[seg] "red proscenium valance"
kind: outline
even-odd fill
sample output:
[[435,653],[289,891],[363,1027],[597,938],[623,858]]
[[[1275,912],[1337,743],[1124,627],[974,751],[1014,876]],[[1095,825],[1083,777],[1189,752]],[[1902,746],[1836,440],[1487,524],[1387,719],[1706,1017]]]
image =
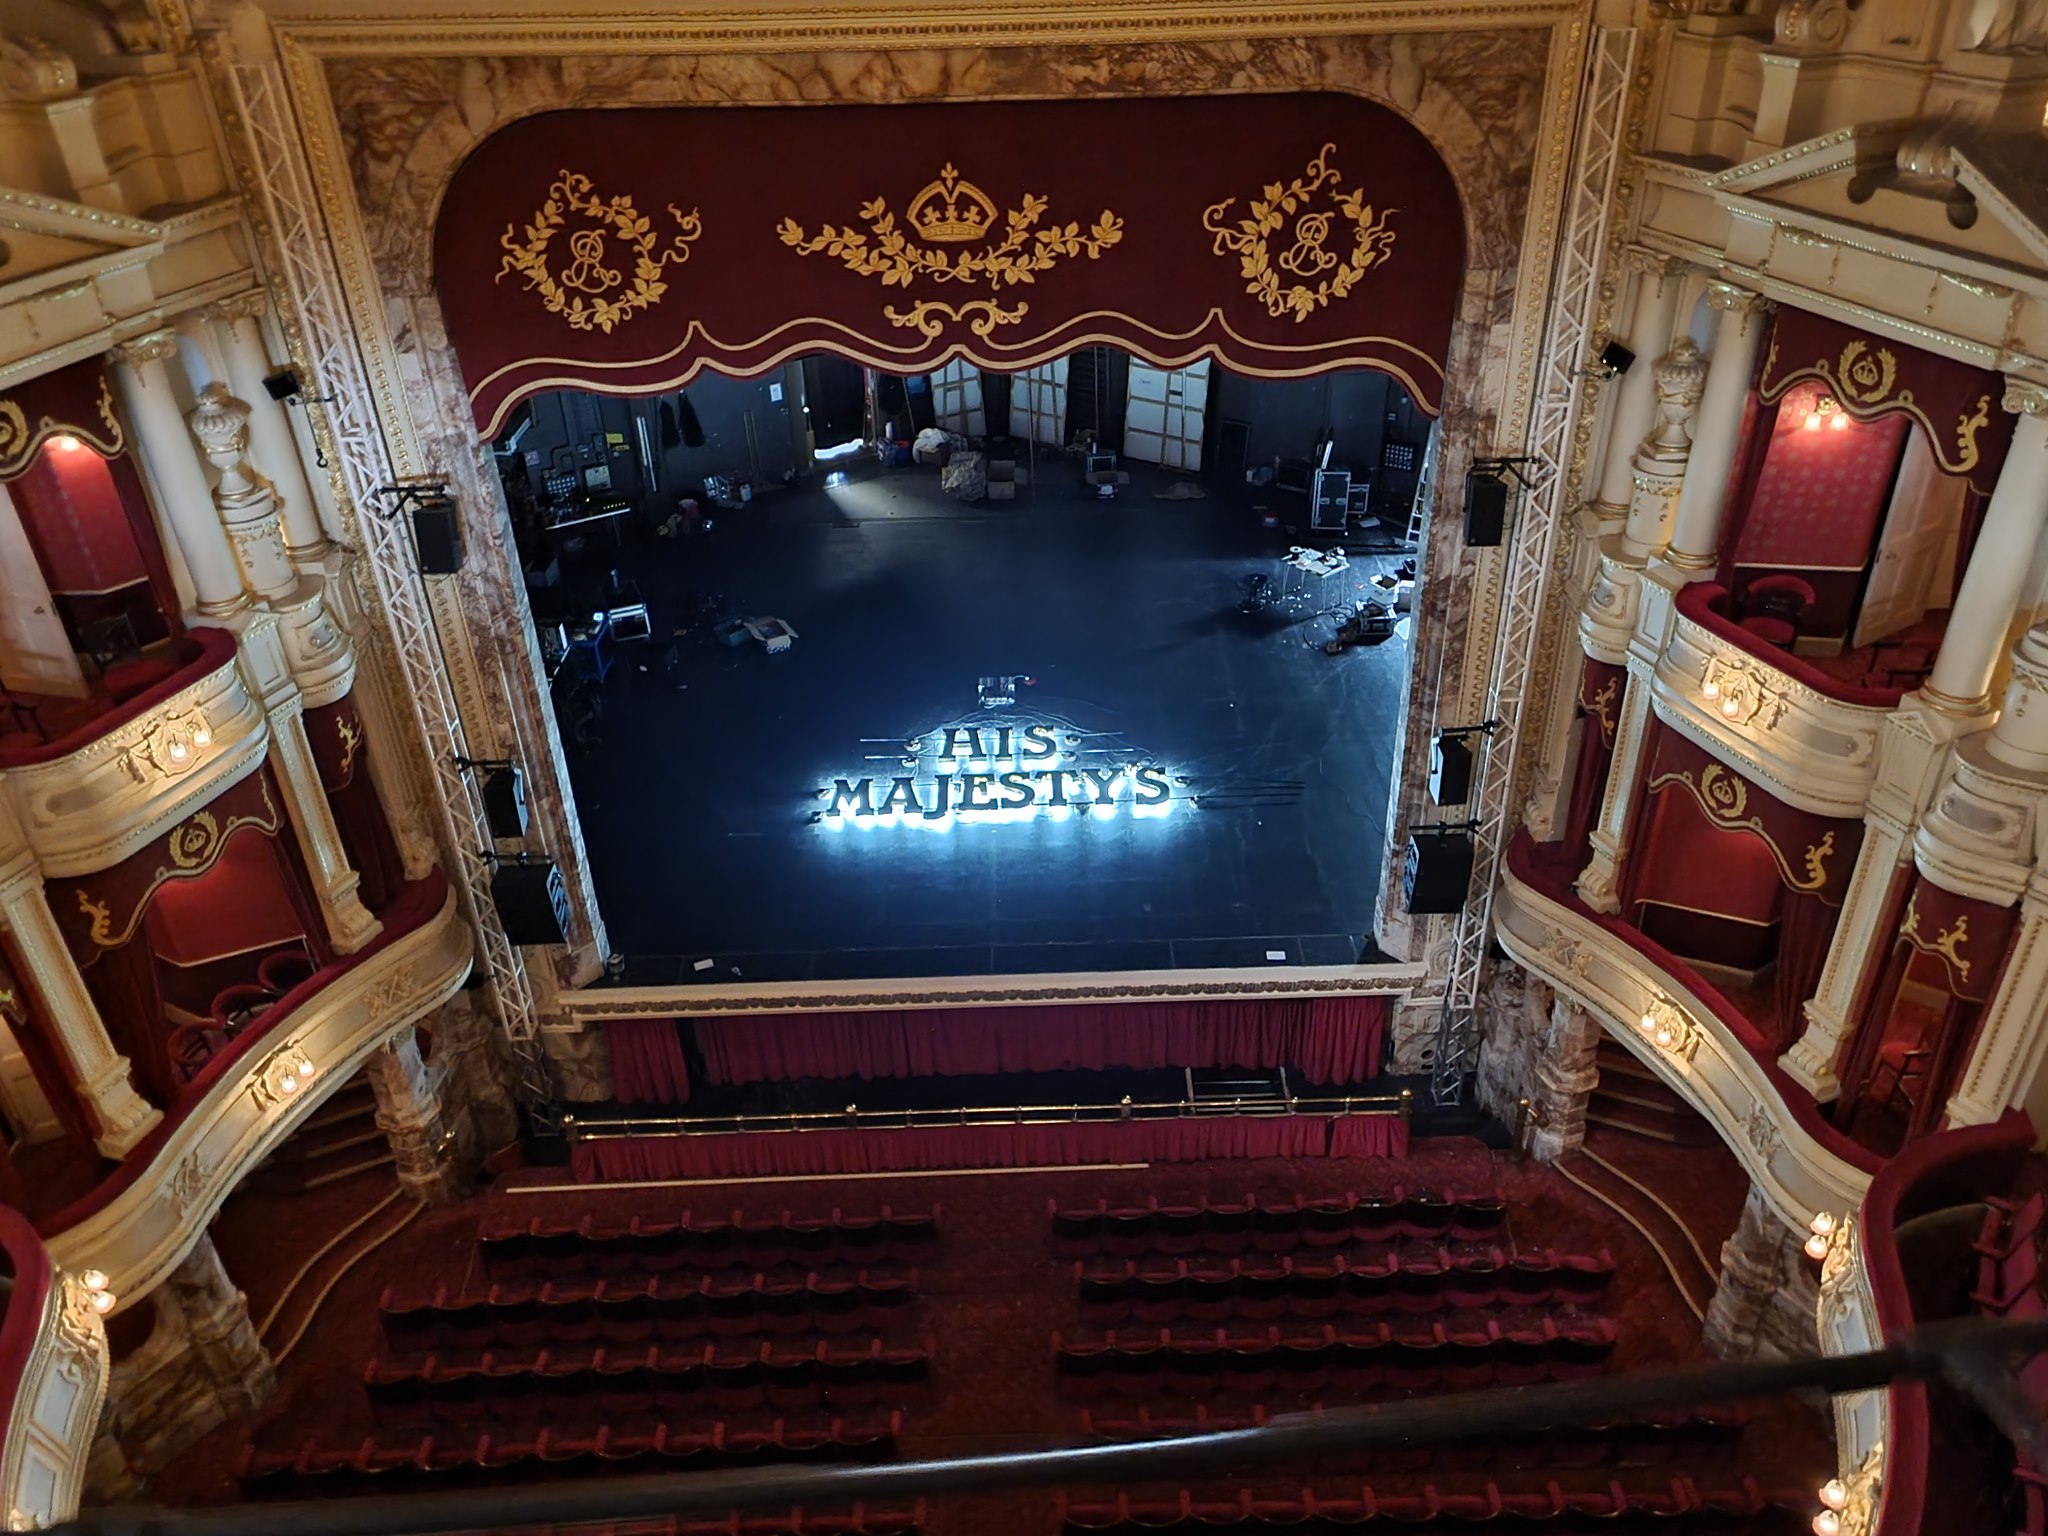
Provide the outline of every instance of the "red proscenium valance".
[[1304,95],[885,106],[580,110],[532,117],[491,136],[455,175],[436,223],[436,283],[480,427],[494,432],[515,400],[549,386],[636,394],[685,383],[702,368],[753,375],[806,352],[831,351],[890,372],[923,372],[957,356],[1002,372],[1038,365],[1092,344],[1117,345],[1163,368],[1210,356],[1247,375],[1292,377],[1342,368],[1373,368],[1399,379],[1422,410],[1436,415],[1464,257],[1463,217],[1453,178],[1423,134],[1392,110],[1350,95]]
[[1850,417],[1862,422],[1902,413],[1921,425],[1937,463],[1945,473],[1967,477],[1981,492],[1993,489],[2016,419],[2001,408],[2004,385],[2002,374],[1876,337],[1805,310],[1779,309],[1757,389],[1763,401],[1776,402],[1801,381],[1817,380]]

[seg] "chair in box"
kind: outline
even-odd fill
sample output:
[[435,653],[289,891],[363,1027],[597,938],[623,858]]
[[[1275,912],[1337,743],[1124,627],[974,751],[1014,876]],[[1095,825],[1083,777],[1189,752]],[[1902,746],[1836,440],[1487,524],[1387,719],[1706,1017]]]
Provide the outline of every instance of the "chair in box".
[[722,1220],[691,1221],[687,1217],[679,1230],[686,1262],[693,1267],[706,1270],[728,1269],[739,1262],[739,1248],[737,1235],[730,1223]]
[[714,1357],[707,1362],[705,1370],[706,1385],[713,1405],[721,1413],[741,1413],[761,1408],[765,1403],[765,1373],[761,1352],[750,1356]]
[[531,1262],[538,1273],[548,1276],[568,1276],[577,1273],[583,1266],[584,1240],[582,1231],[576,1225],[537,1229],[532,1237]]
[[1363,1265],[1348,1266],[1344,1274],[1341,1287],[1344,1300],[1344,1311],[1355,1315],[1376,1316],[1388,1310],[1392,1304],[1398,1268]]
[[1267,1259],[1239,1268],[1237,1315],[1249,1320],[1260,1321],[1275,1319],[1287,1315],[1292,1279],[1284,1264]]
[[1054,1251],[1062,1256],[1085,1257],[1099,1251],[1102,1233],[1103,1207],[1061,1209],[1056,1201],[1048,1200],[1048,1209]]
[[942,1208],[935,1204],[926,1211],[897,1212],[885,1205],[882,1212],[882,1221],[887,1233],[891,1256],[907,1263],[923,1252],[938,1236]]
[[747,1218],[740,1212],[734,1211],[731,1223],[736,1234],[741,1264],[758,1270],[772,1268],[785,1262],[788,1256],[787,1237],[780,1214],[773,1218]]
[[812,1299],[806,1275],[804,1281],[760,1281],[756,1294],[757,1326],[765,1334],[786,1335],[807,1331],[812,1325]]
[[878,1327],[906,1318],[914,1311],[917,1297],[918,1271],[912,1270],[904,1275],[886,1278],[880,1277],[871,1278],[864,1269],[859,1276],[863,1305],[870,1320]]
[[814,1406],[820,1398],[825,1347],[821,1342],[810,1350],[766,1354],[762,1363],[764,1392],[769,1405],[779,1410],[799,1409]]
[[1378,1243],[1393,1241],[1400,1235],[1400,1200],[1398,1196],[1391,1201],[1377,1198],[1362,1199],[1355,1205],[1351,1218],[1351,1230],[1353,1242]]
[[820,1387],[821,1399],[834,1406],[862,1407],[875,1403],[883,1372],[881,1343],[877,1340],[858,1348],[848,1347],[843,1349],[827,1347]]
[[926,1347],[893,1349],[885,1348],[880,1352],[876,1392],[878,1402],[885,1404],[916,1402],[924,1395],[930,1372],[930,1354]]
[[1285,1253],[1300,1245],[1301,1211],[1293,1204],[1261,1204],[1252,1214],[1251,1248],[1257,1252],[1272,1254]]
[[837,1249],[837,1234],[829,1219],[803,1219],[786,1210],[782,1216],[785,1250],[792,1263],[811,1266],[830,1262]]
[[1570,1255],[1560,1257],[1552,1279],[1551,1292],[1553,1299],[1560,1304],[1583,1306],[1594,1304],[1606,1293],[1615,1272],[1615,1264],[1610,1251],[1603,1249],[1594,1256]]
[[1158,1324],[1171,1322],[1181,1315],[1186,1292],[1184,1263],[1178,1263],[1172,1270],[1141,1270],[1129,1281],[1129,1310],[1130,1317],[1141,1323]]
[[1500,1300],[1504,1306],[1545,1306],[1551,1300],[1557,1267],[1554,1256],[1547,1253],[1541,1255],[1517,1255],[1501,1275]]
[[887,1256],[890,1234],[879,1216],[847,1216],[835,1207],[832,1218],[838,1238],[838,1252],[843,1261],[857,1266],[879,1262]]
[[1234,1269],[1209,1269],[1190,1274],[1186,1283],[1184,1307],[1186,1316],[1195,1321],[1222,1322],[1235,1314],[1240,1288],[1240,1277]]
[[1205,1206],[1203,1218],[1203,1247],[1206,1252],[1224,1255],[1241,1254],[1249,1249],[1256,1203],[1249,1194],[1238,1203],[1211,1203]]
[[1505,1202],[1498,1199],[1461,1199],[1455,1204],[1448,1236],[1455,1241],[1485,1241],[1497,1234],[1505,1218]]
[[1276,1352],[1276,1364],[1280,1379],[1292,1391],[1307,1394],[1319,1391],[1330,1382],[1337,1351],[1336,1331],[1326,1326],[1320,1333],[1283,1338]]
[[1437,1240],[1448,1236],[1457,1208],[1449,1201],[1418,1193],[1409,1196],[1400,1203],[1397,1213],[1399,1235],[1406,1238]]
[[1161,1205],[1155,1198],[1151,1203],[1154,1250],[1163,1254],[1184,1255],[1200,1252],[1203,1246],[1205,1213],[1200,1205]]
[[758,1324],[760,1301],[752,1277],[713,1281],[707,1286],[703,1298],[705,1323],[709,1333],[716,1338],[743,1338],[755,1332]]
[[1302,1208],[1300,1228],[1302,1243],[1313,1247],[1337,1247],[1351,1242],[1357,1202],[1355,1195],[1348,1193],[1340,1199],[1325,1199],[1306,1202]]
[[1500,1250],[1495,1249],[1482,1261],[1470,1261],[1458,1264],[1443,1276],[1443,1304],[1453,1309],[1485,1308],[1494,1305],[1499,1298],[1501,1274],[1506,1261]]
[[1104,1251],[1118,1257],[1134,1257],[1150,1250],[1152,1238],[1152,1212],[1146,1208],[1107,1209],[1103,1214],[1101,1243]]
[[1347,1331],[1339,1335],[1333,1347],[1330,1383],[1335,1389],[1352,1396],[1359,1396],[1378,1388],[1384,1379],[1388,1341],[1383,1328],[1369,1331]]
[[1785,572],[1776,572],[1747,581],[1743,595],[1744,614],[1738,621],[1741,628],[1771,646],[1790,651],[1797,643],[1805,615],[1818,599],[1814,587],[1802,578]]
[[841,1334],[854,1331],[869,1323],[869,1294],[859,1283],[851,1281],[828,1281],[813,1273],[806,1280],[808,1315],[813,1325],[822,1333]]
[[1342,1303],[1342,1272],[1332,1268],[1318,1272],[1303,1272],[1298,1269],[1291,1275],[1291,1293],[1288,1299],[1288,1311],[1297,1318],[1323,1320],[1336,1315]]

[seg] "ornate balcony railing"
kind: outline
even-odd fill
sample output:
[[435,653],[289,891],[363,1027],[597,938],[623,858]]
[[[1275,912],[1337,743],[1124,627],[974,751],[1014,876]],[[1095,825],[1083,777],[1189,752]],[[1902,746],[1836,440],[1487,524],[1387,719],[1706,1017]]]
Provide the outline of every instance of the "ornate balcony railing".
[[98,1312],[108,1304],[105,1277],[90,1271],[76,1276],[59,1273],[33,1228],[18,1212],[0,1206],[0,1262],[6,1263],[8,1287],[0,1297],[0,1468],[0,1509],[8,1530],[39,1528],[69,1518],[77,1510],[90,1444],[105,1392],[110,1360]]

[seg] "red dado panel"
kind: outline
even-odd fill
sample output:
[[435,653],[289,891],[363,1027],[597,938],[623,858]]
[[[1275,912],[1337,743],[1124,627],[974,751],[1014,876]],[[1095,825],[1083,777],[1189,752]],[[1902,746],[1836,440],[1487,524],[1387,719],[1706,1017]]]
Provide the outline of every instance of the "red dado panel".
[[1163,368],[1211,355],[1239,373],[1283,378],[1358,366],[1394,375],[1428,414],[1440,410],[1445,355],[1464,263],[1463,216],[1453,178],[1421,132],[1386,107],[1341,94],[894,106],[579,110],[531,117],[489,138],[454,177],[434,237],[437,287],[480,428],[493,432],[517,399],[550,386],[635,394],[684,384],[703,368],[754,375],[802,353],[829,350],[890,372],[921,372],[954,357],[1011,372],[1096,344],[1118,345]]

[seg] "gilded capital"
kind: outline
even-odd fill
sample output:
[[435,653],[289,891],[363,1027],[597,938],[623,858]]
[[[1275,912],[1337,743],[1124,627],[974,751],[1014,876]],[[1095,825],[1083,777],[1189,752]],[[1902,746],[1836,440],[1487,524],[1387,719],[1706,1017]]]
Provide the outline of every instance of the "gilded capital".
[[2007,375],[2001,403],[2003,411],[2017,415],[2048,417],[2048,384]]
[[259,320],[269,307],[269,296],[265,290],[257,288],[221,300],[210,306],[209,315],[227,323],[245,319]]
[[176,355],[178,343],[175,333],[168,329],[146,333],[116,345],[111,351],[118,360],[132,367],[138,367],[144,363],[164,361]]
[[1758,294],[1722,279],[1715,279],[1706,286],[1706,297],[1709,307],[1717,311],[1733,313],[1754,313],[1768,307],[1768,301]]
[[1623,269],[1660,280],[1681,276],[1688,270],[1689,264],[1681,258],[1666,255],[1643,246],[1627,245],[1620,252],[1620,261]]

